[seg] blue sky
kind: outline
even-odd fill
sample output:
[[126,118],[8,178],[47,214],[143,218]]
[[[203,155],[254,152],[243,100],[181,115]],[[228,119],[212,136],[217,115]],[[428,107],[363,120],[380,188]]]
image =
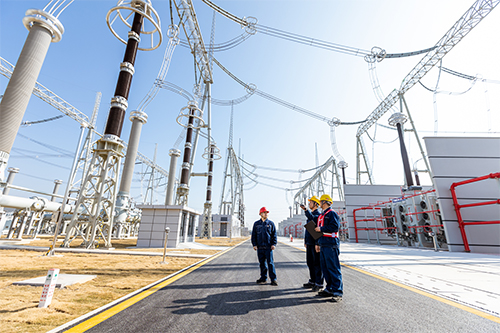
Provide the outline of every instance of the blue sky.
[[[415,51],[433,46],[474,2],[470,1],[270,1],[214,1],[220,6],[238,17],[254,16],[259,24],[318,39],[367,50],[377,45],[390,53]],[[326,117],[336,117],[344,121],[361,121],[378,106],[369,78],[368,65],[362,58],[311,47],[257,33],[238,47],[214,54],[217,60],[244,82],[253,83],[262,91]],[[125,48],[109,31],[104,17],[117,1],[76,0],[58,17],[66,29],[62,40],[50,46],[38,81],[83,112],[90,116],[97,91],[103,93],[97,124],[98,132],[103,132]],[[245,102],[234,107],[234,146],[238,154],[241,139],[241,153],[247,162],[261,166],[299,170],[316,167],[316,143],[320,165],[332,155],[328,124],[273,103],[258,96],[253,96]],[[79,134],[79,124],[65,117],[56,121],[20,128],[8,166],[20,168],[15,184],[50,192],[55,178],[66,181],[72,161],[71,157],[52,157],[55,148],[73,155]],[[437,94],[437,106],[440,135],[489,135],[498,136],[500,131],[500,84],[477,82],[467,93],[460,95]],[[500,80],[498,33],[500,29],[500,9],[496,8],[443,59],[443,66],[472,76],[479,74],[488,79]],[[180,109],[186,105],[186,99],[167,90],[161,90],[145,111],[150,118],[143,128],[139,150],[151,159],[158,143],[157,163],[168,171],[169,153],[182,129],[175,121]],[[27,9],[44,7],[49,1],[0,0],[0,56],[15,65],[28,33],[21,22]],[[258,218],[258,209],[265,205],[270,211],[270,218],[278,223],[289,215],[288,207],[292,202],[290,192],[260,185],[245,192],[247,225]],[[403,184],[403,174],[398,144],[374,144],[365,136],[365,143],[374,167],[375,181],[379,184]],[[166,36],[161,47],[153,51],[138,53],[129,101],[129,112],[135,109],[151,87],[160,67],[166,45]],[[212,110],[212,134],[224,158],[214,164],[214,213],[218,209],[228,137],[230,108],[213,105]],[[434,117],[433,94],[416,84],[405,96],[421,137],[433,135]],[[420,60],[421,55],[402,59],[386,59],[377,65],[378,77],[385,96],[400,85],[401,81]],[[166,79],[191,92],[194,81],[193,59],[188,49],[177,46]],[[356,126],[339,126],[336,131],[339,150],[349,164],[346,174],[350,183],[356,183]],[[219,69],[214,68],[213,98],[230,100],[245,95],[245,90]],[[239,25],[218,14],[216,18],[215,43],[222,43],[243,33]],[[61,113],[33,96],[23,119],[30,121],[56,116]],[[194,5],[205,42],[209,43],[213,11],[203,3],[195,0]],[[207,179],[198,177],[191,180],[190,206],[202,212]],[[440,80],[440,90],[458,92],[468,90],[471,82],[443,73]],[[288,173],[257,169],[259,175],[288,181],[308,178],[311,174]],[[164,34],[170,22],[169,1],[152,0],[153,6],[160,16]],[[206,172],[206,161],[200,157],[206,141],[201,139],[193,171]],[[396,132],[379,128],[370,135],[380,141],[393,141]],[[429,87],[435,87],[439,71],[435,68],[421,81]],[[419,159],[416,141],[407,141],[411,163]],[[121,138],[127,142],[131,125],[127,114]],[[260,178],[260,182],[289,189],[290,184]],[[134,181],[132,195],[136,197],[140,195],[140,182]],[[5,91],[7,79],[1,76],[0,91]],[[25,138],[42,142],[44,147]]]

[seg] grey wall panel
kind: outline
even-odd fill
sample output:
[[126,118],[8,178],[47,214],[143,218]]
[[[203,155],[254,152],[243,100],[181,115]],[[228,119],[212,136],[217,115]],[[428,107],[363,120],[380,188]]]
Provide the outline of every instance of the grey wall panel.
[[400,196],[401,194],[400,186],[396,185],[363,185],[351,184],[347,184],[343,187],[345,187],[345,194],[348,194],[350,196],[370,196],[379,197]]
[[481,246],[469,245],[470,247],[471,252],[476,253],[496,254],[497,254],[500,252],[498,248],[490,246]]
[[[491,221],[500,219],[500,205],[492,205],[476,207],[462,208],[460,210],[462,217],[466,222],[475,221]],[[449,221],[458,221],[455,209],[453,205],[453,199],[444,199],[440,198],[440,211],[444,220]],[[478,202],[484,202],[481,200],[470,200],[458,199],[459,204]]]
[[427,155],[431,158],[435,156],[442,157],[456,156],[481,157],[498,157],[500,150],[500,142],[499,138],[493,137],[489,138],[483,137],[424,137],[427,151]]
[[482,158],[460,157],[453,158],[449,157],[445,158],[439,157],[430,157],[433,161],[432,171],[434,176],[439,176],[446,175],[447,177],[468,178],[473,178],[483,176],[493,172],[500,172],[500,157],[496,158]]
[[[458,197],[464,197],[465,195],[469,198],[477,198],[484,199],[489,198],[492,200],[496,198],[500,198],[500,181],[493,179],[488,179],[468,184],[460,185],[456,187],[456,192]],[[451,184],[467,180],[472,178],[470,177],[453,178],[443,177],[433,177],[436,182],[436,189],[439,195],[444,198],[450,198],[452,197],[450,189]],[[446,179],[439,179],[444,178]]]
[[[458,221],[452,199],[450,188],[451,184],[455,182],[482,176],[492,173],[500,172],[500,138],[426,137],[424,139],[427,150],[435,184],[448,243],[450,244],[450,251],[464,251],[462,236],[458,227]],[[500,224],[483,226],[466,226],[466,232],[468,241],[471,246],[471,250],[486,253],[500,253]],[[457,195],[458,203],[462,205],[468,203],[494,200],[500,198],[500,181],[491,179],[457,187]],[[465,221],[491,221],[500,219],[500,209],[499,205],[476,208],[462,208],[461,213]]]

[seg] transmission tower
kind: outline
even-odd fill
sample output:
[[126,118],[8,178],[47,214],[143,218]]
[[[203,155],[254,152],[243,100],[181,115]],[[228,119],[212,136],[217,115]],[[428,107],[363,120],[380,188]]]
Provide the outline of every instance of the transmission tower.
[[[87,248],[95,248],[98,238],[102,237],[106,247],[111,248],[111,236],[113,229],[113,222],[120,162],[123,155],[124,144],[120,138],[123,122],[127,107],[132,77],[134,73],[134,66],[137,50],[154,50],[159,46],[162,40],[161,29],[159,25],[159,18],[150,1],[137,0],[132,2],[120,1],[117,6],[111,9],[108,13],[106,19],[111,32],[121,41],[127,45],[123,61],[120,66],[120,72],[114,96],[111,101],[111,105],[103,137],[97,141],[94,147],[93,156],[82,186],[76,205],[63,246],[69,246],[73,234],[77,231],[76,225],[79,221],[79,216],[83,214],[88,215],[87,230],[85,235],[81,235],[83,239],[83,245]],[[119,36],[111,26],[117,17],[130,28],[127,42]],[[150,38],[150,44],[140,48],[141,32]],[[144,19],[150,22],[153,26],[151,31],[143,31]],[[153,41],[153,37],[159,35],[157,45]],[[133,12],[133,22],[128,20]],[[130,10],[131,14],[125,15]],[[113,12],[115,16],[111,18]]]
[[[323,165],[318,168],[316,172],[303,186],[294,196],[294,203],[304,203],[304,199],[309,198],[314,195],[319,195],[327,193],[333,197],[337,196],[340,201],[344,201],[344,196],[342,182],[341,182],[335,158],[332,155]],[[327,180],[331,179],[330,182]]]
[[[209,57],[205,47],[192,2],[191,0],[178,0],[174,2],[180,20],[180,24],[184,31],[200,75],[200,79],[205,85],[205,90],[207,98],[207,121],[206,126],[203,123],[203,106],[200,110],[195,102],[190,102],[187,107],[183,108],[178,118],[178,123],[182,125],[180,119],[187,118],[187,124],[182,126],[187,128],[185,145],[180,183],[177,189],[177,203],[184,206],[187,202],[187,198],[189,193],[189,180],[191,175],[192,161],[194,156],[193,151],[192,137],[194,129],[198,135],[201,127],[207,128],[208,135],[207,136],[208,143],[203,155],[208,161],[206,201],[204,205],[204,210],[202,216],[202,236],[210,238],[212,233],[211,230],[212,189],[213,173],[213,160],[220,158],[220,154],[215,142],[211,136],[211,84],[213,83],[212,72]],[[200,93],[198,82],[196,82],[197,92]],[[196,147],[197,135],[196,135],[194,148]],[[212,42],[213,40],[213,27],[212,29]]]
[[[373,180],[368,160],[361,136],[383,116],[387,111],[391,110],[398,101],[400,102],[400,112],[403,112],[402,102],[404,101],[404,94],[418,82],[449,52],[480,22],[499,4],[500,0],[479,0],[474,3],[437,43],[421,60],[410,72],[403,80],[399,90],[394,89],[367,118],[367,121],[360,125],[357,131],[357,183],[361,184],[361,174],[368,173],[369,181],[371,184]],[[430,169],[427,158],[423,150],[418,137],[414,128],[413,129],[414,133],[417,137],[417,141],[419,145],[426,167],[430,175]],[[361,169],[361,155],[366,168],[363,172]],[[401,122],[395,122],[394,125],[401,124]],[[400,142],[403,147],[405,142]],[[407,156],[402,156],[404,161]],[[407,169],[404,174],[408,174]]]
[[238,158],[233,148],[233,119],[234,113],[233,106],[231,106],[230,126],[229,135],[229,141],[227,151],[227,156],[224,173],[220,203],[219,208],[219,214],[236,215],[240,221],[240,226],[245,228],[244,215],[244,211],[243,180]]

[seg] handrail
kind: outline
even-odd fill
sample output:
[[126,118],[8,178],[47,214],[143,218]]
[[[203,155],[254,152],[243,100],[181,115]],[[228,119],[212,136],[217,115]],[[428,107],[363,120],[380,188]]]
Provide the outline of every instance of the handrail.
[[[395,200],[399,199],[404,200],[430,193],[435,192],[435,188],[430,190],[428,190],[400,197],[401,198],[392,198],[387,201],[379,201],[375,204],[370,204],[365,207],[361,207],[353,210],[353,215],[355,234],[356,243],[358,243],[358,231],[367,231],[367,233],[372,230],[378,231],[382,233],[385,229],[389,234],[388,230],[394,230],[397,232],[402,232],[402,230],[398,230],[398,227],[377,227],[377,221],[382,222],[390,218],[396,218],[395,214],[384,216],[386,215],[375,216],[375,212],[373,217],[367,218],[365,212],[365,218],[358,219],[356,216],[357,211],[375,210],[382,211],[384,205],[391,203]],[[439,208],[434,210],[429,210],[421,211],[409,212],[405,215],[417,215],[427,213],[434,213],[439,212]],[[375,223],[375,227],[358,227],[358,222],[368,222],[373,220]],[[440,227],[440,225],[432,226],[426,225],[409,226],[410,229],[414,228],[416,233],[418,233],[418,228]],[[378,233],[377,236],[378,239]]]
[[461,213],[461,208],[465,208],[481,206],[497,204],[500,204],[500,199],[469,204],[461,205],[458,202],[456,191],[456,187],[459,186],[476,182],[488,179],[496,179],[500,178],[500,172],[498,173],[492,173],[484,176],[478,177],[471,179],[453,183],[450,188],[456,213],[463,242],[464,246],[466,252],[470,252],[470,248],[464,226],[469,225],[475,225],[496,224],[500,224],[500,220],[486,221],[482,221],[464,222]]

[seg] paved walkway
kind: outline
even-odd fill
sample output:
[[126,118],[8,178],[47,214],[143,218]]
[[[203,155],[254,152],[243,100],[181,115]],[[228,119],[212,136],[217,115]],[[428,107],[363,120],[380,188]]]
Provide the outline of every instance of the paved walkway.
[[[452,254],[413,249],[380,247],[361,244],[342,244],[342,251],[344,286],[344,300],[339,303],[329,302],[328,298],[318,298],[310,290],[302,288],[302,284],[308,280],[302,243],[296,241],[292,243],[283,238],[275,252],[275,257],[279,286],[258,285],[254,282],[259,276],[257,259],[249,241],[144,288],[50,332],[206,332],[333,332],[500,332],[500,318],[491,314],[493,309],[478,310],[443,298],[445,292],[438,293],[426,284],[426,280],[436,280],[440,276],[438,264],[434,264],[435,269],[429,269],[429,261],[435,260],[452,269],[458,264],[462,265],[466,255],[456,257]],[[424,280],[423,287],[405,285],[365,271],[379,269],[378,274],[391,274],[395,268],[406,273],[409,267],[427,267],[427,272],[417,270],[408,274],[419,276]],[[489,274],[493,280],[499,275],[490,271],[490,267],[498,267],[500,258],[491,256],[474,256],[469,257],[471,267],[489,267],[477,270],[480,275]],[[494,290],[483,290],[482,286],[476,284],[473,288],[498,296]],[[451,281],[449,288],[456,288],[459,282]],[[413,277],[406,282],[413,285]],[[404,276],[396,278],[405,282]]]
[[[487,254],[461,253],[444,251],[436,252],[432,249],[421,249],[402,247],[342,242],[341,247],[341,261],[344,265],[348,265],[403,284],[409,286],[479,309],[500,317],[500,256]],[[303,248],[303,240],[297,238],[291,243],[289,238],[280,237],[279,241],[286,244]]]

